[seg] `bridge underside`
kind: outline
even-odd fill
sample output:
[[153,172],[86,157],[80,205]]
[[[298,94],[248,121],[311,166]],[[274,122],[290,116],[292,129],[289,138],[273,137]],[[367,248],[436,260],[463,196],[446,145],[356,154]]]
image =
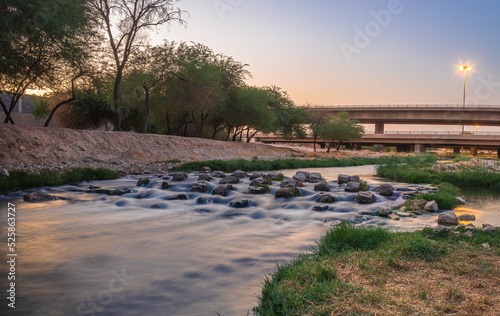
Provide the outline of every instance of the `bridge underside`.
[[[424,152],[429,148],[453,148],[456,153],[462,148],[470,149],[471,155],[476,155],[478,150],[495,150],[500,156],[500,135],[437,135],[433,134],[427,135],[414,135],[368,134],[360,141],[344,144],[348,146],[352,146],[356,149],[360,149],[363,146],[381,146],[396,147],[397,151],[404,152],[413,151],[417,153]],[[257,137],[256,140],[265,143],[314,143],[313,138],[296,139],[290,140],[277,137]],[[315,142],[323,148],[327,145],[327,141],[319,139]]]

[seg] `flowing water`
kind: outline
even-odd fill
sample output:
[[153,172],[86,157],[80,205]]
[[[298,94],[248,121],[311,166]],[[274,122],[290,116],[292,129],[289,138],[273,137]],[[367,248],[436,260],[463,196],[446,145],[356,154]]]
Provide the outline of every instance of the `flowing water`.
[[[313,184],[306,184],[301,190],[303,196],[287,200],[277,199],[270,195],[245,195],[250,180],[245,178],[225,197],[189,192],[197,177],[193,175],[167,190],[160,190],[161,176],[149,176],[153,183],[146,187],[136,187],[137,175],[114,180],[36,189],[38,191],[65,197],[69,200],[32,203],[23,202],[22,197],[27,191],[0,196],[1,216],[0,224],[2,235],[7,231],[7,202],[15,203],[17,211],[16,234],[16,315],[246,315],[256,305],[262,282],[266,274],[272,271],[276,263],[288,260],[299,252],[307,252],[334,220],[349,220],[365,225],[381,225],[393,230],[413,230],[435,224],[437,215],[430,214],[398,221],[376,216],[360,215],[361,211],[372,210],[401,203],[402,199],[397,193],[388,198],[376,194],[376,203],[363,206],[354,202],[357,193],[345,192],[335,184],[338,173],[357,174],[369,182],[370,190],[375,192],[381,179],[374,177],[374,166],[313,169],[327,179],[337,200],[324,212],[315,212],[311,210],[317,196]],[[499,195],[494,193],[485,198],[469,193],[469,208],[460,212],[476,214],[478,223],[484,222],[499,225],[500,216],[496,207]],[[129,187],[133,192],[122,196],[111,196],[74,191],[91,185],[110,188]],[[7,286],[7,266],[4,259],[0,273],[3,294]],[[250,201],[250,206],[243,208],[231,208],[228,203],[245,199]],[[0,302],[1,316],[12,313],[4,296]],[[188,200],[166,200],[181,193],[188,195]],[[197,204],[200,196],[211,198],[209,204]],[[297,170],[283,170],[284,176],[292,176]],[[138,199],[137,194],[150,192],[145,198]],[[280,185],[276,181],[271,187],[274,192]],[[219,180],[212,179],[209,192]],[[6,239],[3,235],[1,241],[6,245]]]

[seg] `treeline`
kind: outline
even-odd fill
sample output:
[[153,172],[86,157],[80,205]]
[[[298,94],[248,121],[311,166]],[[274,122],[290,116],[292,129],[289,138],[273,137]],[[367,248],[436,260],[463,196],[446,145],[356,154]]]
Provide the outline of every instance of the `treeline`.
[[245,82],[251,75],[245,64],[225,55],[214,52],[208,47],[197,43],[178,43],[165,41],[161,46],[149,46],[146,32],[160,25],[176,23],[184,25],[185,12],[176,7],[177,0],[28,0],[22,1],[6,0],[6,5],[0,8],[0,27],[5,31],[0,36],[0,85],[10,96],[10,104],[0,103],[6,116],[5,123],[15,123],[10,115],[21,95],[31,88],[48,92],[48,98],[38,100],[34,115],[46,119],[47,126],[55,115],[64,126],[74,128],[96,128],[111,122],[115,130],[122,130],[234,140],[249,140],[258,132],[273,133],[288,137],[305,135],[304,127],[307,122],[307,112],[294,104],[286,92],[277,87],[253,87]]

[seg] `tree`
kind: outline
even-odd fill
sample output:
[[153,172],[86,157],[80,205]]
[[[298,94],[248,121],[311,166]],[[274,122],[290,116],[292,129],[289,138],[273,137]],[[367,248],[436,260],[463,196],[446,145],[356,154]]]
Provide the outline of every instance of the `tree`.
[[0,7],[0,29],[9,31],[0,32],[0,46],[2,50],[0,57],[0,87],[10,95],[10,104],[6,105],[1,99],[0,104],[6,116],[4,123],[15,123],[10,115],[23,94],[29,89],[35,89],[50,90],[76,78],[80,72],[78,61],[83,61],[86,57],[83,43],[88,39],[88,35],[93,34],[91,19],[86,0],[67,1],[63,0],[28,0],[22,1],[6,0]]
[[[175,7],[176,0],[90,0],[93,7],[104,24],[112,52],[116,70],[116,73],[113,90],[113,100],[115,111],[115,130],[121,130],[120,85],[126,64],[130,57],[135,53],[139,46],[141,32],[165,24],[170,24],[175,21],[184,26],[185,22],[182,18],[183,11]],[[117,26],[113,28],[113,21],[118,18]]]
[[[308,114],[309,127],[313,136],[313,142],[314,150],[316,153],[316,142],[321,129],[325,123],[325,116],[323,113],[316,111],[309,111]],[[307,107],[310,108],[310,106]]]
[[364,127],[360,125],[358,120],[350,119],[348,112],[342,111],[335,116],[330,116],[326,118],[326,123],[319,127],[318,135],[327,141],[327,152],[329,152],[332,146],[338,151],[342,142],[348,141],[352,141],[361,140],[364,134]]

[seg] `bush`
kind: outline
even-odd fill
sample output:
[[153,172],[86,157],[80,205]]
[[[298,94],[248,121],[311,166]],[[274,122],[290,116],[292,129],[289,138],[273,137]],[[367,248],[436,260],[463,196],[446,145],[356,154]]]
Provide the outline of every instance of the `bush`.
[[438,192],[433,193],[416,195],[418,196],[415,198],[420,198],[424,199],[428,201],[436,201],[440,209],[445,209],[450,210],[457,206],[458,204],[456,197],[459,196],[460,192],[458,188],[448,183],[440,183]]

